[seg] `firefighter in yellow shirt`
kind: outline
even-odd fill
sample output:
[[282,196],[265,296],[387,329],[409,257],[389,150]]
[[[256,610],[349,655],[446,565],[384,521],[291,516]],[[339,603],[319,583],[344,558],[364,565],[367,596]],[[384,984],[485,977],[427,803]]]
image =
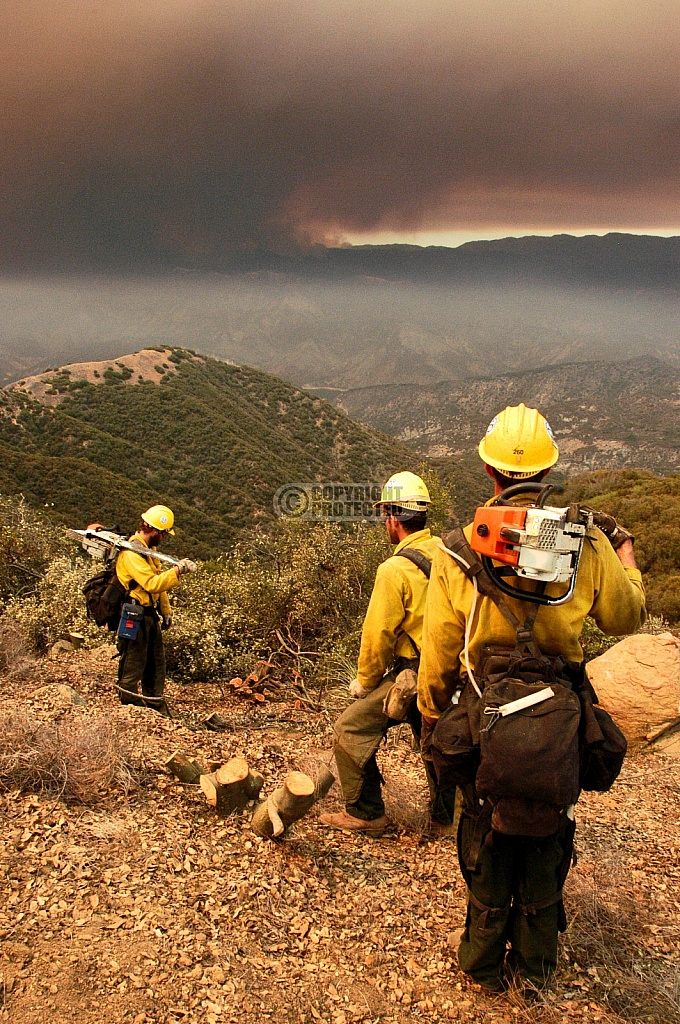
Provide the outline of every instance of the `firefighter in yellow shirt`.
[[196,563],[186,558],[170,569],[164,570],[161,562],[153,557],[153,550],[157,548],[168,534],[173,535],[174,515],[167,506],[157,505],[143,513],[137,530],[129,539],[150,548],[148,557],[125,549],[119,553],[116,563],[116,575],[129,594],[128,600],[144,608],[136,639],[118,639],[120,654],[118,676],[118,687],[121,703],[130,703],[153,708],[168,715],[167,705],[163,696],[165,680],[165,654],[161,631],[170,628],[173,620],[168,592],[179,583],[182,574],[197,571]]
[[[334,725],[334,753],[345,802],[345,811],[320,815],[321,823],[330,827],[361,832],[379,838],[388,824],[381,789],[382,779],[376,760],[376,752],[388,729],[404,719],[410,723],[416,735],[420,734],[420,716],[416,706],[415,689],[400,719],[390,718],[382,707],[400,672],[406,669],[417,672],[421,643],[422,625],[430,566],[437,542],[426,525],[430,497],[423,479],[409,472],[393,474],[382,490],[380,505],[389,539],[395,546],[393,554],[379,566],[362,631],[357,677],[350,685],[350,694],[356,698]],[[429,775],[433,832],[452,831],[455,790],[438,791],[432,771]]]
[[[513,973],[527,989],[540,988],[551,976],[557,964],[558,932],[565,924],[561,890],[571,862],[574,829],[573,808],[564,808],[557,833],[545,836],[510,835],[492,828],[489,802],[478,800],[473,785],[466,787],[458,837],[459,861],[468,889],[467,917],[459,948],[459,965],[475,981],[491,992],[503,990]],[[491,598],[479,596],[451,553],[441,545],[434,556],[423,630],[423,650],[418,681],[418,706],[422,715],[425,743],[437,720],[461,688],[466,675],[479,664],[483,645],[492,644],[514,649],[518,638]],[[586,532],[572,600],[559,606],[540,606],[532,634],[542,653],[578,663],[584,660],[579,638],[587,615],[609,636],[634,632],[645,620],[645,598],[641,575],[635,564],[632,537],[612,520],[615,530],[608,536],[595,526]],[[521,405],[504,409],[491,423],[478,451],[494,483],[495,496],[514,483],[541,481],[558,457],[558,449],[547,421],[538,411]],[[521,622],[525,621],[529,604],[507,597],[507,604]],[[554,598],[564,592],[564,584],[549,583],[545,594]],[[533,590],[534,582],[522,580],[516,585]],[[468,542],[472,534],[471,524],[464,531]]]

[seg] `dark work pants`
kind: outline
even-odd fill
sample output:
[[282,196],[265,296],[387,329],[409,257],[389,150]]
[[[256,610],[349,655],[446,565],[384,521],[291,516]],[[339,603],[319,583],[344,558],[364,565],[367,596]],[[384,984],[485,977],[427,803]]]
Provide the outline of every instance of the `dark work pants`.
[[[509,968],[540,987],[549,979],[557,964],[558,932],[566,926],[560,893],[571,863],[575,824],[565,816],[558,833],[545,838],[510,836],[488,830],[484,836],[475,836],[475,819],[464,813],[460,820],[458,849],[461,869],[469,890],[466,922],[459,948],[459,962],[462,969],[480,984],[495,986],[502,981],[506,948],[509,943],[508,964]],[[482,839],[474,870],[467,867],[474,855],[473,846]]]
[[[162,697],[165,683],[165,654],[159,620],[154,610],[144,614],[136,639],[132,640],[118,639],[120,655],[118,671],[118,683],[121,688],[135,694],[139,693],[140,682],[142,694],[151,697]],[[143,701],[119,692],[121,703],[141,704]]]

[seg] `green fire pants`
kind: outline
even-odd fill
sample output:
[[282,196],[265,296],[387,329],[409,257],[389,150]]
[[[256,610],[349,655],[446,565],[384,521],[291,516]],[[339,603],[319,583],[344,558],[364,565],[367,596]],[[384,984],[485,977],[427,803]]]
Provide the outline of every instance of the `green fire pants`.
[[558,932],[567,928],[562,899],[562,888],[571,864],[575,823],[565,816],[558,832],[545,838],[511,836],[492,831],[490,827],[480,829],[478,820],[463,812],[458,831],[458,852],[461,869],[469,890],[466,921],[458,952],[461,969],[479,983],[493,987],[502,985],[506,948],[509,944],[507,967],[539,987],[548,981],[557,966]]
[[[376,761],[376,753],[389,728],[403,723],[387,718],[382,709],[384,700],[396,677],[389,673],[377,688],[348,706],[334,724],[334,754],[347,812],[363,820],[373,820],[386,813],[381,788],[383,780]],[[452,824],[454,815],[455,788],[442,789],[438,786],[431,762],[424,761],[430,795],[430,812],[433,819],[444,824]],[[421,719],[414,700],[407,719],[417,739],[420,734]]]

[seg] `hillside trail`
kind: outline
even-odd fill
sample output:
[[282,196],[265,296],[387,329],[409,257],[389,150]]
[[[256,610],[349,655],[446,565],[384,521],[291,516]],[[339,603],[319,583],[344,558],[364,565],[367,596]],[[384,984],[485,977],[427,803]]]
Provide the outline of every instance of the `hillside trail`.
[[[561,943],[561,961],[554,988],[529,1005],[516,993],[487,997],[458,971],[455,951],[464,916],[465,894],[452,841],[427,839],[426,790],[418,757],[403,729],[380,752],[389,813],[396,824],[379,840],[326,830],[318,822],[319,811],[340,806],[338,786],[277,844],[252,834],[248,814],[221,820],[208,808],[199,787],[181,786],[162,766],[176,749],[206,764],[242,754],[264,776],[266,793],[291,769],[310,770],[329,750],[333,712],[296,705],[295,697],[256,707],[225,694],[218,685],[168,685],[169,701],[179,716],[175,721],[115,701],[110,646],[40,662],[26,679],[0,678],[0,716],[24,711],[39,720],[107,719],[117,723],[136,782],[128,791],[112,788],[90,804],[65,803],[56,793],[2,793],[3,828],[0,843],[0,1019],[22,1024],[48,1020],[53,1024],[189,1024],[252,1024],[259,1021],[394,1024],[413,1021],[508,1022],[547,1024],[568,1021],[665,1024],[680,1018],[680,772],[677,760],[633,754],[609,795],[585,794],[578,806],[577,861],[565,886],[569,928]],[[214,710],[230,724],[227,732],[201,730],[199,721]],[[72,685],[87,701],[78,707],[58,695],[54,683]]]

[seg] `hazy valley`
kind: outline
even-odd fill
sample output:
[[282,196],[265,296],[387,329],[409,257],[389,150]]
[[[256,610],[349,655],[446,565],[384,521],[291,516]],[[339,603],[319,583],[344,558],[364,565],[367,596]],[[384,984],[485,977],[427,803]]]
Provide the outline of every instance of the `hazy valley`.
[[380,246],[312,250],[288,257],[263,252],[237,258],[219,268],[194,265],[143,277],[38,277],[0,280],[0,378],[9,381],[67,362],[113,358],[153,345],[179,346],[274,373],[300,386],[355,388],[370,384],[430,384],[462,377],[522,372],[538,367],[596,359],[614,361],[647,355],[677,366],[680,359],[679,240],[610,234],[604,238],[531,238],[469,243],[456,249]]

